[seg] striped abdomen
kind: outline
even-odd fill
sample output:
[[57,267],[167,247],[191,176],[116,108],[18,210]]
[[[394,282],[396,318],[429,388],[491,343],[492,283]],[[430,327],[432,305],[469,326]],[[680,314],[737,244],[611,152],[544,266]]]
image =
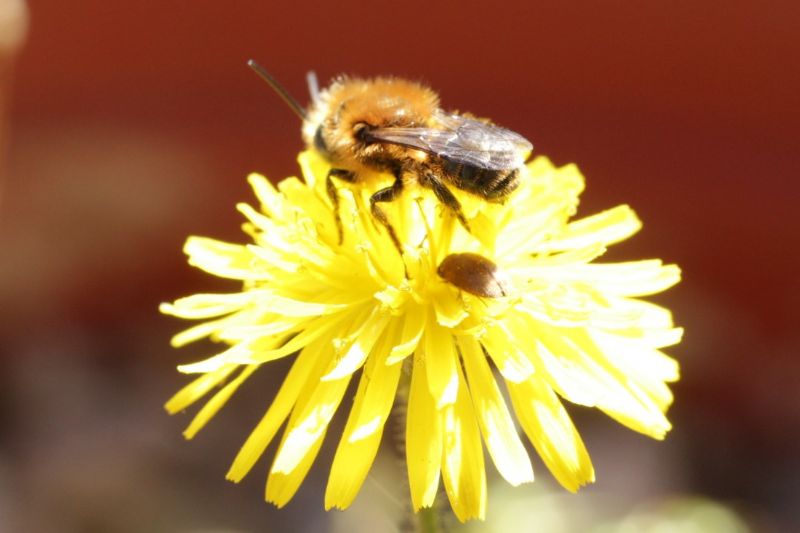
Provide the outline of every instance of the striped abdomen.
[[468,164],[455,162],[442,158],[442,168],[448,181],[458,188],[481,197],[489,201],[501,201],[519,186],[519,169],[487,169]]

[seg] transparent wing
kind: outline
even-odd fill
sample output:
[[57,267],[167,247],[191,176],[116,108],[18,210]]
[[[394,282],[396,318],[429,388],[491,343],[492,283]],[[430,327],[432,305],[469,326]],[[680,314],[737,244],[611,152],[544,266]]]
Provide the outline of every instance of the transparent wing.
[[442,115],[436,118],[442,128],[378,128],[369,132],[369,137],[375,141],[392,143],[419,149],[455,162],[493,170],[504,170],[516,168],[522,165],[527,155],[532,149],[531,143],[515,132],[474,119],[458,115]]

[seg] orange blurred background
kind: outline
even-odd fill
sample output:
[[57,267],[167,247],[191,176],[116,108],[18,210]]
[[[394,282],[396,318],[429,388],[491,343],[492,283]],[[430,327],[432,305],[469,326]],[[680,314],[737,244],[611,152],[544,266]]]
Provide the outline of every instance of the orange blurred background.
[[[425,81],[440,93],[445,108],[468,110],[521,133],[558,164],[576,162],[588,179],[580,210],[584,214],[629,202],[645,222],[644,231],[609,254],[613,260],[659,257],[682,266],[685,281],[655,301],[670,306],[687,332],[684,343],[670,351],[683,364],[671,417],[676,427],[664,443],[651,442],[590,411],[572,410],[595,462],[599,483],[572,497],[555,488],[540,462],[536,489],[582,507],[587,524],[611,523],[642,505],[671,495],[698,494],[725,504],[756,532],[800,530],[800,254],[798,126],[800,122],[800,5],[793,1],[561,2],[302,3],[185,1],[129,2],[39,0],[29,6],[28,38],[15,57],[15,40],[0,35],[1,128],[0,209],[0,531],[361,531],[347,520],[368,514],[365,495],[348,514],[322,512],[322,492],[330,455],[324,453],[295,500],[282,512],[260,501],[268,457],[240,488],[222,480],[229,463],[270,399],[286,365],[252,381],[192,443],[179,436],[190,415],[168,418],[160,405],[186,381],[173,367],[211,353],[211,345],[172,350],[167,339],[183,325],[157,314],[157,303],[197,291],[233,290],[231,286],[190,269],[179,250],[190,233],[242,242],[235,202],[253,199],[244,178],[252,170],[276,179],[296,173],[295,154],[302,148],[298,120],[244,64],[249,57],[259,60],[302,101],[306,101],[305,72],[314,68],[322,81],[342,72],[363,75],[393,74]],[[0,32],[10,35],[11,14],[19,1],[0,0]],[[490,489],[488,517],[503,504]],[[564,531],[588,530],[567,520]],[[509,497],[532,497],[523,487]]]

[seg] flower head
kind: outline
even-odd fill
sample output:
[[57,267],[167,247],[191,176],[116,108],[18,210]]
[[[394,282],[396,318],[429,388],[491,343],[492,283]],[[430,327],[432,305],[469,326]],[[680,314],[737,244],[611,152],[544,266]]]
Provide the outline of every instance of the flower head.
[[[311,150],[299,155],[304,179],[288,178],[275,188],[262,176],[249,176],[261,206],[239,205],[252,244],[233,244],[191,236],[184,247],[190,263],[216,276],[241,281],[243,290],[228,294],[199,294],[162,305],[161,312],[202,322],[172,338],[176,347],[208,336],[226,347],[210,359],[178,367],[184,373],[201,374],[166,403],[169,412],[178,412],[215,390],[186,429],[187,438],[193,437],[255,371],[276,358],[295,357],[280,390],[235,459],[226,477],[239,482],[286,423],[268,478],[265,498],[281,507],[292,498],[318,453],[327,429],[352,379],[359,383],[332,465],[325,498],[325,508],[346,508],[356,496],[375,457],[394,399],[407,381],[406,456],[411,497],[414,510],[432,505],[441,478],[458,519],[483,518],[487,499],[483,446],[500,474],[513,485],[533,480],[533,468],[511,413],[556,479],[571,492],[595,478],[590,458],[561,400],[598,408],[627,427],[659,439],[671,428],[664,414],[673,399],[666,383],[678,379],[678,364],[659,350],[681,340],[668,310],[637,299],[666,289],[680,280],[678,267],[651,260],[622,263],[595,263],[609,245],[631,236],[642,226],[631,209],[624,205],[572,222],[584,180],[574,165],[556,168],[545,158],[537,158],[524,169],[519,189],[501,206],[459,193],[469,232],[426,189],[407,190],[398,201],[383,205],[403,245],[402,257],[385,231],[369,214],[368,196],[391,179],[388,175],[338,189],[343,231],[341,242],[325,187],[328,164]],[[489,268],[503,289],[491,295],[473,291],[445,271],[455,254],[468,254]],[[512,406],[510,410],[501,388],[505,388]]]

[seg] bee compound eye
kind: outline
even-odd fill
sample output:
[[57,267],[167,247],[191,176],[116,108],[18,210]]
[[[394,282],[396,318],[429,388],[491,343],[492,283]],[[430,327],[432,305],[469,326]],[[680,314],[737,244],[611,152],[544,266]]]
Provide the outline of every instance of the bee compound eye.
[[368,135],[370,128],[368,124],[362,122],[358,122],[353,127],[353,133],[355,138],[359,141],[364,143],[368,143],[369,141]]
[[328,154],[328,148],[324,138],[323,129],[322,124],[316,128],[314,139],[314,145],[317,150],[324,154]]

